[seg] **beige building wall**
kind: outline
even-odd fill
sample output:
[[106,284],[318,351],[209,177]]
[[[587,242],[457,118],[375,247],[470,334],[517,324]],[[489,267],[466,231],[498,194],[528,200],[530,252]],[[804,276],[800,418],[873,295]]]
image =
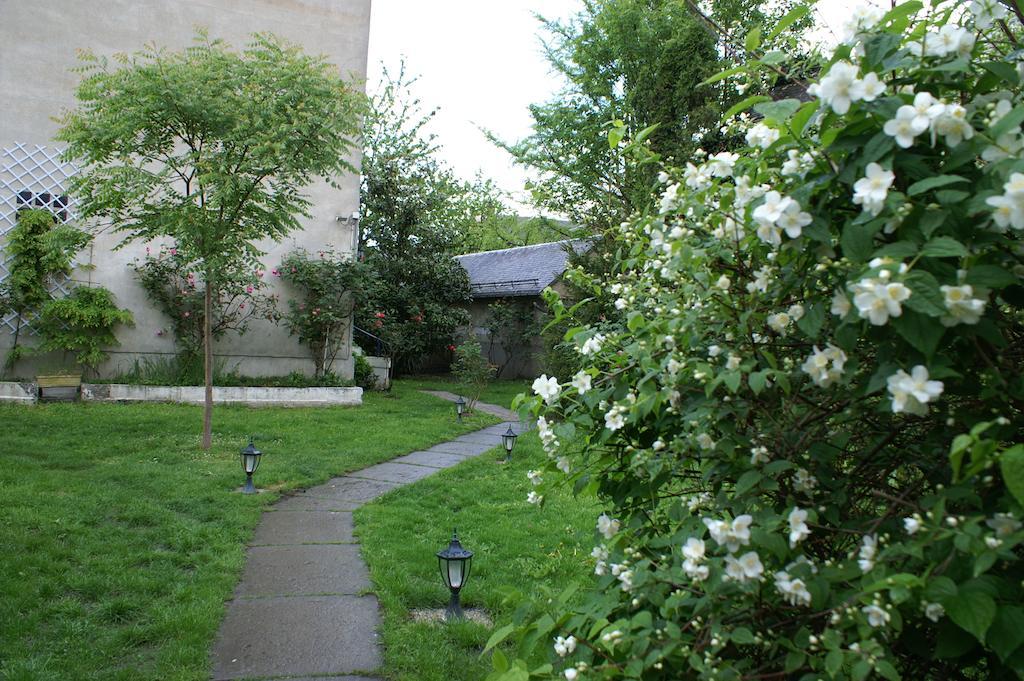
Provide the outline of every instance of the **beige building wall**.
[[[99,55],[138,51],[148,42],[176,50],[191,44],[197,26],[207,28],[211,37],[224,39],[239,49],[253,32],[269,32],[302,46],[309,53],[326,55],[344,77],[362,90],[365,77],[371,0],[0,0],[0,167],[6,150],[17,144],[45,146],[50,154],[56,150],[52,138],[59,125],[52,119],[75,104],[73,94],[80,75],[74,73],[77,49],[88,49]],[[81,254],[78,262],[94,266],[77,269],[73,279],[101,284],[113,291],[120,306],[132,310],[137,326],[119,331],[120,347],[116,348],[102,373],[109,375],[128,368],[140,356],[171,356],[175,349],[170,335],[157,333],[170,327],[166,318],[147,301],[128,264],[145,256],[146,243],[135,243],[120,251],[112,250],[119,238],[100,232],[90,250]],[[304,221],[303,229],[280,244],[264,243],[266,272],[279,264],[283,255],[298,246],[314,251],[329,246],[342,252],[355,252],[355,224],[343,219],[359,211],[359,178],[355,173],[339,178],[340,190],[321,183],[307,189],[312,202],[312,218]],[[248,375],[277,375],[295,371],[312,373],[313,364],[306,351],[281,327],[257,321],[243,337],[226,336],[215,349],[221,363]],[[22,366],[16,373],[23,376],[61,364],[61,358],[42,359],[40,367]],[[334,371],[350,377],[352,371],[349,351],[341,352]],[[6,352],[13,338],[8,328],[0,326],[0,352]],[[284,310],[289,292],[273,282]],[[11,193],[17,187],[6,187],[0,180],[0,191]],[[349,160],[358,168],[358,153]]]

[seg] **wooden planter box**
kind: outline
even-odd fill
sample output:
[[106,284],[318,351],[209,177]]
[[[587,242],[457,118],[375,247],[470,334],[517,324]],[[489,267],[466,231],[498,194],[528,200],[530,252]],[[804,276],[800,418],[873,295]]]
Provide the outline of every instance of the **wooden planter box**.
[[[40,401],[47,400],[76,400],[80,397],[82,380],[82,375],[55,374],[57,375],[40,375],[36,377],[37,396]],[[43,391],[51,390],[49,395]]]

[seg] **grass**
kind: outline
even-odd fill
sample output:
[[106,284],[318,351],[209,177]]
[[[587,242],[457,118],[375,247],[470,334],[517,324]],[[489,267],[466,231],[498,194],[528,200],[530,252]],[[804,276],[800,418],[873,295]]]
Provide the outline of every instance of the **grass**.
[[593,522],[598,512],[596,502],[574,499],[567,490],[550,494],[543,509],[525,503],[531,486],[525,471],[539,467],[545,456],[534,432],[520,437],[510,465],[496,464],[497,450],[390,493],[355,512],[357,530],[383,612],[382,638],[385,646],[385,677],[394,681],[480,681],[490,671],[490,661],[479,656],[492,631],[477,623],[433,624],[411,620],[411,609],[445,607],[448,595],[440,580],[435,552],[445,547],[455,526],[465,547],[475,552],[471,575],[462,596],[463,607],[482,607],[492,616],[496,628],[511,620],[512,612],[526,603],[525,595],[536,595],[538,583],[558,590],[590,573],[588,557],[593,544]]
[[196,680],[209,678],[208,652],[243,565],[245,548],[263,508],[279,496],[275,493],[247,496],[232,493],[243,481],[237,453],[252,433],[266,456],[256,476],[257,486],[277,492],[318,483],[330,477],[436,443],[498,421],[481,413],[457,425],[450,404],[422,394],[400,381],[390,395],[370,393],[359,408],[283,409],[217,406],[214,445],[208,453],[198,448],[202,408],[184,405],[49,404],[36,406],[0,405],[0,460],[0,678],[7,681],[92,680]]
[[[513,380],[496,380],[490,382],[481,397],[481,401],[506,407],[510,407],[515,396],[521,392],[530,393],[532,379],[515,379]],[[416,376],[403,379],[403,382],[410,386],[414,386],[419,389],[438,390],[444,390],[460,394],[460,384],[451,377],[443,376]]]

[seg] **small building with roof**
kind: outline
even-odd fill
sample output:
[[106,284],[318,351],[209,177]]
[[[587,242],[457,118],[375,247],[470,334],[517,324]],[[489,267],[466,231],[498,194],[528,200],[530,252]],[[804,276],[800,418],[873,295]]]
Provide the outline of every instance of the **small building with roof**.
[[540,295],[548,287],[558,290],[563,287],[562,278],[573,255],[580,255],[592,248],[592,241],[585,239],[574,239],[462,255],[456,257],[469,276],[472,301],[469,308],[471,320],[467,335],[477,339],[490,362],[497,367],[499,378],[531,377],[540,370],[540,356],[543,350],[540,335],[547,309]]

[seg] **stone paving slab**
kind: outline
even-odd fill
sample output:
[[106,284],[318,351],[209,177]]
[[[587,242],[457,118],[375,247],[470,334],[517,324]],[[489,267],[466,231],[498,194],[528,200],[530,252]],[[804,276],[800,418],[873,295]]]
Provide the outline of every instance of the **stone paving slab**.
[[243,577],[235,592],[237,597],[336,594],[356,594],[371,587],[368,571],[359,554],[359,546],[355,544],[310,544],[291,546],[254,546],[249,549]]
[[373,596],[324,596],[248,599],[239,599],[229,603],[226,616],[212,654],[214,681],[260,677],[357,673],[377,669],[381,663],[376,631],[380,623],[377,601]]
[[[479,402],[474,407],[482,412],[497,416],[500,418],[508,420],[514,420],[518,418],[516,414],[507,408],[496,405]],[[448,401],[455,402],[458,400],[459,396],[448,391],[423,390],[423,392]]]
[[466,457],[459,455],[436,452],[415,452],[393,460],[395,462],[408,463],[440,469],[452,467],[466,460]]
[[322,485],[307,490],[307,495],[332,499],[339,499],[351,502],[366,502],[376,498],[397,487],[401,486],[401,483],[362,479],[350,477],[343,477],[334,479]]
[[458,442],[452,441],[436,445],[424,451],[429,452],[438,452],[461,455],[467,457],[476,456],[494,447],[497,443],[491,445],[476,443]]
[[483,444],[492,447],[501,445],[501,440],[500,436],[489,433],[472,433],[458,437],[451,442],[462,442],[474,444]]
[[405,484],[417,481],[437,472],[436,469],[404,462],[396,462],[392,461],[375,465],[350,474],[350,477],[356,478]]
[[299,493],[284,498],[267,509],[267,513],[282,512],[351,512],[364,503],[329,497],[324,497],[306,493]]
[[256,530],[252,545],[278,545],[328,543],[349,543],[354,542],[352,512],[320,511],[280,511],[263,517]]

